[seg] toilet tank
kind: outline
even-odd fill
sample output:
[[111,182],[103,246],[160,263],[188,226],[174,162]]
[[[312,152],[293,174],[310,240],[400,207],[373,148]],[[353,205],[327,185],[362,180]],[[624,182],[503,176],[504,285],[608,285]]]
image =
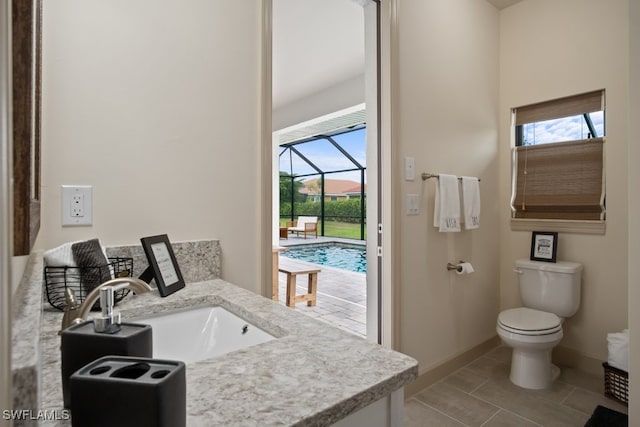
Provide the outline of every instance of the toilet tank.
[[582,265],[576,262],[560,261],[552,263],[522,259],[515,262],[522,302],[527,307],[553,313],[562,318],[566,318],[572,316],[579,309],[581,293],[581,281]]

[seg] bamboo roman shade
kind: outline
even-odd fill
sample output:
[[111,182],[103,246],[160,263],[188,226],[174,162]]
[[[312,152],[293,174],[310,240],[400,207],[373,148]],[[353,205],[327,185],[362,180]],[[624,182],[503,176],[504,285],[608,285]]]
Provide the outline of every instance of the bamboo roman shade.
[[548,120],[584,114],[604,110],[604,90],[599,90],[592,92],[540,103],[522,107],[515,109],[516,116],[515,121],[516,126]]
[[593,138],[593,139],[528,146],[515,147],[515,185],[512,206],[515,218],[578,220],[603,220],[605,216],[604,198],[605,194],[604,169],[604,138]]

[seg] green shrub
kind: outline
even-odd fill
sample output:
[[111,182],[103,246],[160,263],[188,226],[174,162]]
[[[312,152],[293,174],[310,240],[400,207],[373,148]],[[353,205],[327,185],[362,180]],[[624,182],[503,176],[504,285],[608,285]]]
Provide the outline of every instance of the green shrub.
[[[324,205],[325,209],[325,221],[336,221],[360,224],[361,220],[361,199],[350,199],[338,201],[326,201]],[[294,216],[316,216],[321,217],[322,215],[320,202],[296,202],[294,205]],[[287,202],[281,202],[280,207],[280,217],[291,217],[291,203]]]

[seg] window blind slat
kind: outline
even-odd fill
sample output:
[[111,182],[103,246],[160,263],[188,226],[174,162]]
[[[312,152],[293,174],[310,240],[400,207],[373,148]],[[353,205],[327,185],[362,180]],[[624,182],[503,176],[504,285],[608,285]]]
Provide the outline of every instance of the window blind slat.
[[596,138],[586,141],[576,141],[529,146],[516,147],[516,186],[513,200],[514,218],[566,219],[604,219],[604,193],[603,152],[604,142],[603,138]]
[[604,110],[604,91],[599,90],[593,92],[545,102],[532,105],[515,108],[515,126],[548,120],[579,115],[592,112]]

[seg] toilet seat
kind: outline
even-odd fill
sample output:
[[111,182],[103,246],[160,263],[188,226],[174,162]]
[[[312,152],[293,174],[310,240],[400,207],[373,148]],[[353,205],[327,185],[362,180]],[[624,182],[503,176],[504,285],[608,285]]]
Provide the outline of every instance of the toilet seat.
[[520,335],[549,335],[554,334],[562,330],[561,319],[555,314],[523,307],[519,308],[509,309],[499,313],[498,322],[499,327],[506,331]]

